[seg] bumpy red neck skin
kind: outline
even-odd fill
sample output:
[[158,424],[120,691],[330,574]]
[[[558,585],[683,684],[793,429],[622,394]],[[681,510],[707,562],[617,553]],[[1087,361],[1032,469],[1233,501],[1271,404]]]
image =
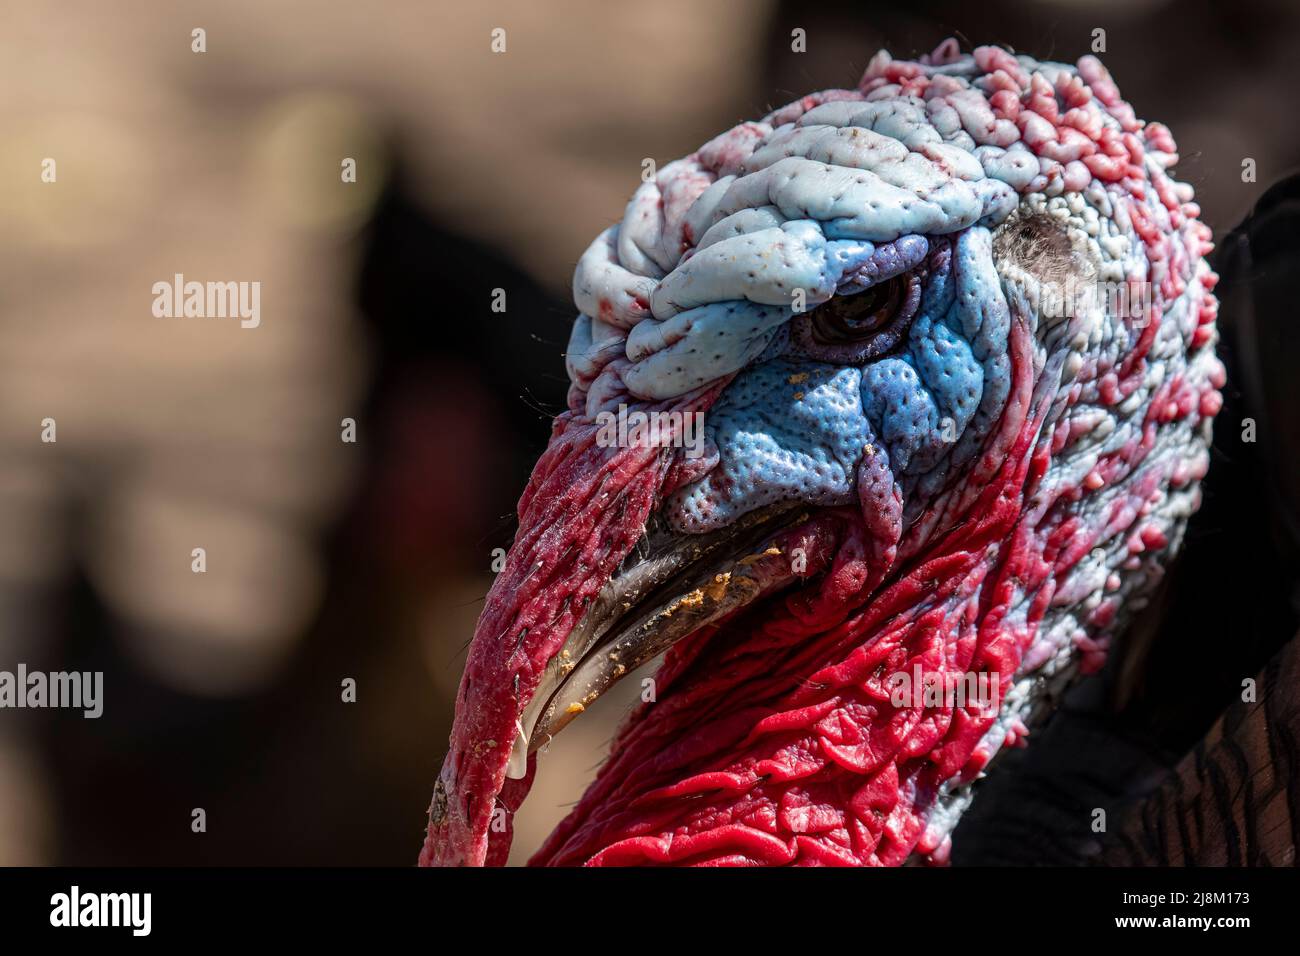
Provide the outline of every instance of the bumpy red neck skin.
[[[1224,372],[1214,358],[1215,278],[1201,258],[1211,248],[1189,191],[1164,174],[1177,157],[1167,130],[1137,121],[1098,62],[1085,57],[1076,74],[1040,73],[996,47],[975,50],[968,80],[944,72],[958,56],[946,43],[925,63],[874,60],[859,90],[818,93],[713,142],[660,184],[669,201],[630,204],[626,229],[661,237],[663,282],[637,242],[597,241],[597,260],[579,288],[593,302],[582,355],[570,361],[575,390],[519,505],[520,532],[478,623],[457,702],[451,745],[434,793],[422,865],[500,865],[507,859],[513,816],[532,784],[535,756],[522,780],[507,780],[511,751],[545,668],[674,489],[692,480],[671,447],[601,448],[592,410],[623,399],[647,408],[706,413],[754,353],[715,343],[724,328],[708,318],[649,317],[656,290],[686,301],[713,282],[728,296],[732,256],[698,257],[701,280],[674,284],[673,262],[690,263],[692,202],[738,170],[759,143],[823,103],[880,98],[949,105],[932,111],[936,126],[978,137],[990,170],[1020,183],[1021,213],[1066,222],[1071,240],[1151,291],[1142,307],[1042,323],[1026,292],[1038,282],[1033,258],[993,245],[1000,273],[983,292],[1004,301],[1010,317],[1005,344],[996,346],[999,404],[981,424],[977,450],[939,484],[903,486],[882,449],[868,445],[855,471],[857,506],[810,507],[811,519],[797,530],[811,557],[807,585],[751,605],[676,644],[656,678],[655,699],[630,715],[595,783],[531,861],[540,865],[893,865],[917,854],[940,863],[969,785],[1001,748],[1023,740],[1027,716],[1046,684],[1101,665],[1107,644],[1155,586],[1197,501]],[[901,673],[950,688],[975,675],[989,694],[935,703],[919,691],[900,704],[894,682]],[[929,159],[955,176],[965,168],[952,149],[921,145]],[[644,270],[611,300],[592,291],[630,274],[619,263]],[[716,375],[691,364],[743,356]],[[746,328],[765,334],[761,309]],[[689,335],[711,335],[707,349]]]

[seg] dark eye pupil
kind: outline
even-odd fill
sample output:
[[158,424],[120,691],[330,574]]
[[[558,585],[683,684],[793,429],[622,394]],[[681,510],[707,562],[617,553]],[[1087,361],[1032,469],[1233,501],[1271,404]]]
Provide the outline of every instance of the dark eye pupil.
[[814,337],[826,345],[857,341],[872,335],[885,327],[898,310],[901,300],[903,283],[896,277],[854,295],[836,296],[810,313]]

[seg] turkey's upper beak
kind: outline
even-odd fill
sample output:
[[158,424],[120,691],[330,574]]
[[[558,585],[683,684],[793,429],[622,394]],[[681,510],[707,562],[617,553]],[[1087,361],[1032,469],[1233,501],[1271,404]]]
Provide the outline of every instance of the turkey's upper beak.
[[686,637],[798,579],[820,570],[828,553],[821,528],[804,509],[774,506],[747,515],[731,527],[705,535],[676,535],[659,528],[649,531],[598,595],[558,652],[549,660],[536,691],[521,718],[506,776],[516,779],[526,776],[528,758],[621,678]]

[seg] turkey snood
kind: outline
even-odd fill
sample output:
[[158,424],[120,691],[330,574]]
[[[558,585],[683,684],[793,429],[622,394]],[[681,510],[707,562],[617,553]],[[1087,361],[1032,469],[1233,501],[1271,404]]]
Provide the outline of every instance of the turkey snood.
[[[1112,638],[1147,600],[1196,506],[1224,371],[1215,356],[1215,277],[1202,258],[1211,247],[1190,187],[1171,178],[1177,148],[1165,126],[1138,121],[1098,59],[1043,64],[990,46],[963,55],[951,39],[915,62],[877,54],[856,89],[818,92],[726,132],[641,185],[616,224],[581,257],[573,282],[577,316],[566,356],[571,395],[518,506],[519,532],[478,623],[457,699],[449,752],[435,788],[422,864],[503,864],[513,815],[529,789],[540,747],[614,681],[666,650],[647,701],[627,718],[595,783],[531,861],[536,864],[889,864],[946,858],[950,834],[992,758],[1024,737],[1069,679],[1100,666]],[[687,440],[699,412],[703,441]]]

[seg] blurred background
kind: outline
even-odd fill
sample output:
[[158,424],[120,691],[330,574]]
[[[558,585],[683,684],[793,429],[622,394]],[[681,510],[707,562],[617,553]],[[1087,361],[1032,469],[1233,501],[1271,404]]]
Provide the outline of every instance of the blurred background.
[[[647,156],[663,164],[737,123],[818,88],[852,87],[878,47],[902,56],[927,52],[948,35],[1073,63],[1106,30],[1105,61],[1139,116],[1167,123],[1181,147],[1180,177],[1192,183],[1216,236],[1237,223],[1269,183],[1300,163],[1300,125],[1287,121],[1300,80],[1300,8],[1284,0],[1213,3],[1156,0],[898,3],[731,0],[436,2],[29,2],[0,0],[0,669],[104,671],[104,717],[86,721],[79,711],[0,711],[0,864],[412,864],[421,842],[430,790],[443,756],[463,654],[488,585],[493,549],[509,545],[515,500],[566,393],[561,354],[573,313],[567,290],[575,260],[599,231],[620,218]],[[515,859],[523,860],[586,785],[627,699],[612,693],[554,743],[516,828]],[[261,321],[153,318],[151,286],[178,273],[189,279],[261,282]],[[1259,184],[1241,182],[1245,157],[1256,159]],[[791,52],[792,29],[806,30],[807,53]],[[193,809],[206,810],[207,833],[191,832]],[[340,162],[355,159],[356,183],[341,182]],[[40,441],[45,418],[57,422],[57,443]],[[356,442],[341,441],[342,419],[356,419]],[[206,573],[190,570],[195,547],[206,549]],[[492,29],[505,29],[506,52],[491,52]],[[44,159],[57,161],[57,181],[41,181]],[[347,678],[357,681],[356,703],[340,699]],[[494,289],[506,290],[506,312],[492,311]],[[207,52],[191,49],[201,27]]]

